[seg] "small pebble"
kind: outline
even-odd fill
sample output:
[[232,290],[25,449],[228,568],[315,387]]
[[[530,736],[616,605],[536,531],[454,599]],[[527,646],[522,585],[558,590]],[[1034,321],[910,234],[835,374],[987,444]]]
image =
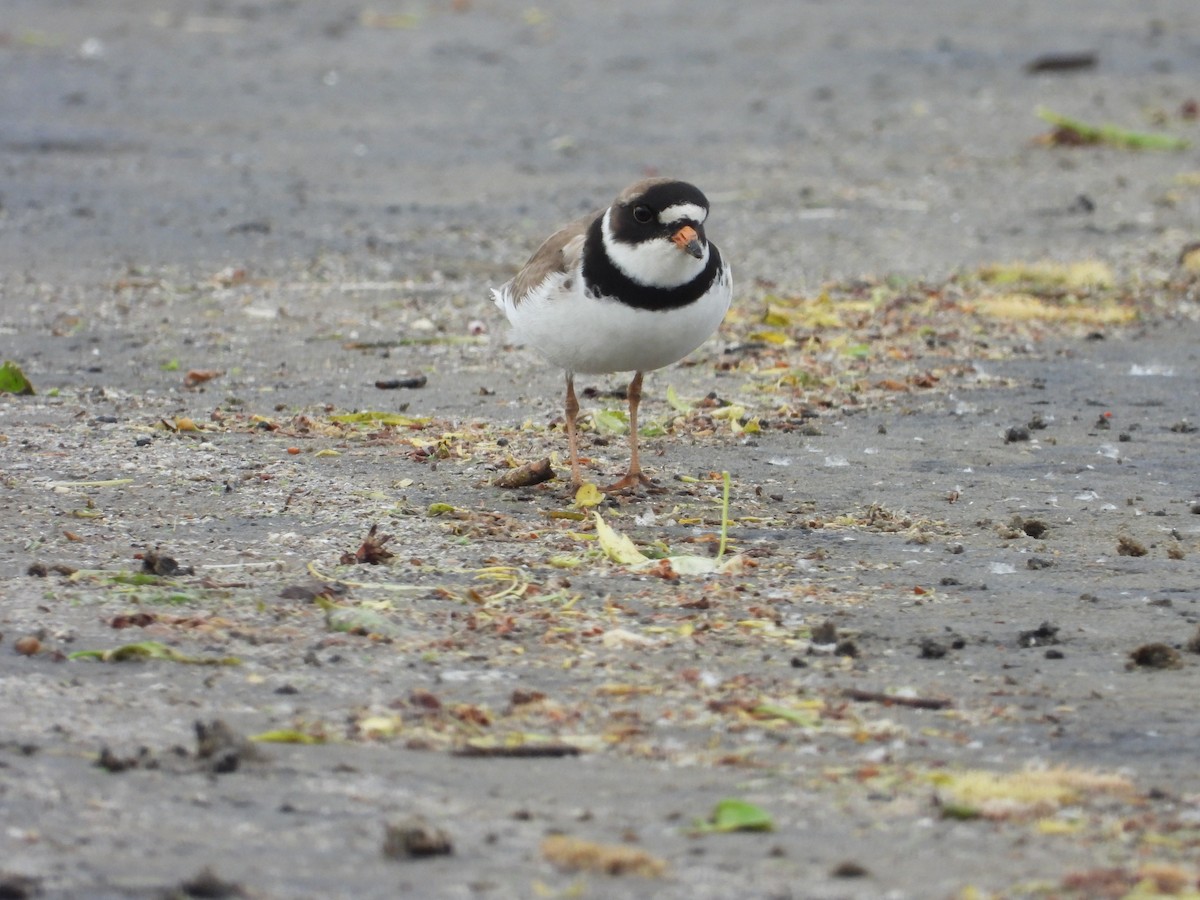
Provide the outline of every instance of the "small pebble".
[[1031,432],[1026,426],[1014,426],[1007,429],[1005,433],[1005,443],[1026,442],[1031,439]]
[[406,819],[386,824],[383,846],[383,855],[390,859],[404,859],[421,858],[452,853],[453,849],[451,840],[447,833],[418,816],[413,816]]
[[31,656],[37,654],[42,648],[41,641],[35,636],[29,635],[18,639],[14,645],[17,653],[24,656]]

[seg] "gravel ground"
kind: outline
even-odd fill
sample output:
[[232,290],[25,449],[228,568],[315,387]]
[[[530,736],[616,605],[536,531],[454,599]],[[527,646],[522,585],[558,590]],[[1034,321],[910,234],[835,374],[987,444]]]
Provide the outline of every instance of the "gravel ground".
[[[1200,216],[1197,152],[1046,146],[1035,108],[1197,140],[1200,10],[1193,2],[909,3],[902,17],[869,3],[561,3],[541,10],[494,3],[80,3],[14,0],[0,29],[6,88],[0,95],[0,350],[32,380],[35,396],[0,395],[0,805],[0,894],[19,897],[794,897],[1125,896],[1140,880],[1169,895],[1197,889],[1200,781],[1195,765],[1200,561],[1197,273],[1186,254]],[[490,482],[515,463],[563,456],[561,377],[508,339],[485,290],[508,277],[548,230],[647,172],[680,174],[713,200],[710,232],[736,267],[735,306],[720,334],[683,364],[647,377],[645,446],[656,489],[581,509],[560,481],[507,491]],[[589,472],[601,484],[623,465],[621,376],[593,379],[584,405]],[[773,829],[696,833],[730,797],[764,809]],[[597,537],[595,513],[649,556],[676,558],[639,568],[612,560]],[[680,555],[713,560],[725,518],[731,574],[681,574]],[[1038,56],[1088,52],[1096,62],[1070,71],[1028,72]]]

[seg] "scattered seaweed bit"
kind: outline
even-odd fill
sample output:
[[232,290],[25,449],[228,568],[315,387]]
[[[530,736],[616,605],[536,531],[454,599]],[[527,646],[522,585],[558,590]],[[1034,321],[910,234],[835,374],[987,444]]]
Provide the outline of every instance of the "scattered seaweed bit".
[[1064,876],[1060,883],[1063,890],[1069,892],[1071,896],[1102,898],[1123,898],[1129,895],[1139,880],[1132,872],[1119,868],[1096,868],[1082,871],[1071,872]]
[[402,414],[379,411],[361,411],[361,412],[333,415],[329,417],[329,422],[347,426],[356,426],[360,428],[373,428],[377,429],[382,427],[405,428],[416,430],[421,430],[431,423],[432,419],[428,417],[413,417]]
[[35,562],[30,564],[25,573],[31,577],[46,577],[51,573],[59,574],[68,577],[75,574],[78,570],[76,567],[65,564],[52,564],[48,565],[41,562]]
[[574,745],[559,743],[550,743],[546,744],[530,743],[510,745],[490,744],[479,742],[470,742],[452,752],[452,756],[468,758],[561,758],[579,756],[581,752],[580,748]]
[[133,627],[144,628],[158,621],[158,615],[142,611],[138,611],[140,612],[120,614],[112,618],[109,622],[110,627],[117,630]]
[[[322,730],[312,733],[292,728],[270,730],[249,736],[248,740],[258,743],[274,743],[304,745],[313,745],[322,744],[328,742],[328,737]],[[291,685],[286,685],[276,691],[276,693],[296,693],[298,689],[285,690]]]
[[1053,125],[1052,131],[1038,140],[1052,146],[1081,146],[1103,144],[1124,149],[1141,150],[1183,150],[1190,146],[1190,142],[1186,139],[1167,134],[1135,131],[1108,124],[1093,125],[1055,112],[1043,107],[1037,110],[1038,117]]
[[35,395],[36,391],[17,363],[10,361],[5,361],[0,367],[0,394],[7,393],[17,395]]
[[134,769],[151,769],[158,768],[158,761],[146,746],[139,747],[135,754],[128,756],[118,756],[106,744],[101,750],[95,766],[114,774]]
[[263,751],[247,738],[235,731],[221,719],[214,719],[207,722],[197,720],[194,725],[196,737],[196,759],[201,761],[205,769],[214,774],[227,774],[235,771],[245,762],[261,762],[267,758]]
[[1105,794],[1131,798],[1134,792],[1133,784],[1125,776],[1063,767],[1048,769],[1032,769],[1009,773],[999,773],[985,770],[935,771],[928,776],[935,787],[934,801],[944,818],[1008,820],[1050,815],[1065,806],[1076,804],[1096,795]]
[[106,663],[114,663],[151,660],[162,660],[184,664],[219,666],[241,666],[241,660],[236,657],[211,657],[191,656],[157,641],[143,641],[124,645],[106,650],[86,650],[76,651],[68,655],[69,660],[92,659]]
[[544,458],[540,460],[528,462],[510,469],[496,477],[492,483],[495,487],[506,488],[530,487],[542,483],[556,477],[549,458]]
[[384,546],[392,539],[392,535],[377,534],[378,524],[372,524],[365,539],[354,554],[343,553],[340,559],[342,565],[363,564],[377,565],[392,559],[394,555]]
[[221,370],[189,370],[185,375],[183,381],[184,388],[188,389],[192,389],[197,387],[224,374]]
[[283,599],[316,602],[320,599],[332,602],[349,594],[349,587],[339,582],[312,581],[285,586],[280,592],[279,597]]
[[329,631],[374,638],[387,642],[399,637],[405,632],[400,624],[384,613],[373,609],[356,606],[344,606],[333,603],[322,598],[317,598],[315,602],[325,610],[326,625]]
[[1153,895],[1164,896],[1186,896],[1190,888],[1200,883],[1194,870],[1169,862],[1152,861],[1141,864],[1136,871],[1137,882],[1129,896],[1135,896],[1138,892],[1137,887],[1146,887]]
[[1177,265],[1182,269],[1190,273],[1200,273],[1200,242],[1190,242],[1182,247],[1177,258]]
[[385,859],[404,860],[420,859],[453,853],[453,843],[448,833],[419,816],[412,816],[404,819],[386,824],[382,850]]
[[206,867],[194,876],[184,881],[177,887],[169,889],[162,894],[164,900],[231,900],[250,896],[242,886],[237,883],[223,880],[210,867]]
[[1143,863],[1135,870],[1115,868],[1090,869],[1070,872],[1063,877],[1059,887],[1070,896],[1082,896],[1106,900],[1120,900],[1124,898],[1165,898],[1169,896],[1195,896],[1194,890],[1189,890],[1196,882],[1195,872],[1173,863]]
[[1149,643],[1138,647],[1130,652],[1130,661],[1126,668],[1131,670],[1135,668],[1168,669],[1182,668],[1183,663],[1180,653],[1169,645],[1162,643]]
[[774,831],[775,824],[770,813],[756,804],[737,798],[726,798],[717,802],[712,812],[706,820],[696,820],[689,833],[693,835],[712,833],[725,833],[747,831]]
[[1047,621],[1043,623],[1036,628],[1020,632],[1017,641],[1018,647],[1029,648],[1047,646],[1059,644],[1061,640],[1056,636],[1061,629]]
[[889,706],[901,706],[909,708],[934,710],[947,709],[953,707],[953,701],[947,698],[913,697],[850,688],[843,691],[842,696],[854,701],[879,703]]
[[160,553],[158,548],[151,550],[145,550],[140,556],[142,563],[142,572],[167,577],[195,575],[194,566],[180,566],[176,559],[168,555]]
[[418,389],[426,386],[427,382],[427,376],[423,374],[399,378],[380,380],[375,381],[374,385],[377,389],[384,390],[409,389]]
[[[1020,288],[1023,293],[1033,295],[1038,298],[1060,300],[1081,294],[1088,294],[1112,288],[1117,281],[1111,266],[1101,261],[1087,259],[1070,263],[1044,262],[1018,262],[987,265],[978,270],[978,278],[991,286]],[[1082,321],[1092,321],[1086,317]],[[1011,297],[1023,296],[1018,294]]]
[[1024,70],[1028,74],[1058,73],[1079,71],[1094,68],[1098,62],[1098,54],[1091,51],[1082,52],[1055,52],[1042,55],[1035,58],[1025,65]]
[[1117,547],[1117,553],[1122,556],[1141,557],[1148,555],[1148,549],[1144,544],[1133,538],[1127,535],[1123,535],[1118,538]]
[[542,841],[541,850],[543,857],[555,866],[568,871],[582,871],[614,876],[630,874],[648,878],[660,878],[667,872],[667,862],[638,848],[621,844],[604,844],[559,834],[549,836]]

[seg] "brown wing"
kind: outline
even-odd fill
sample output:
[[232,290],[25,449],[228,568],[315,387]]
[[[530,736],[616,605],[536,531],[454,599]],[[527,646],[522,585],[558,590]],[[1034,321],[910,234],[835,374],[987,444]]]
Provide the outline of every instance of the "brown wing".
[[510,283],[509,294],[514,305],[519,305],[526,296],[540,285],[552,274],[569,272],[577,265],[582,255],[583,242],[589,227],[603,211],[598,211],[580,217],[549,237],[530,258]]

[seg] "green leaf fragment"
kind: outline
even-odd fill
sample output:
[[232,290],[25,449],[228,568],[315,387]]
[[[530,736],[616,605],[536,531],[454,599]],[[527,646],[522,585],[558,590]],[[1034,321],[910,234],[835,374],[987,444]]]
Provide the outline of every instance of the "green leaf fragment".
[[239,658],[233,657],[201,657],[188,655],[156,641],[143,641],[105,650],[83,650],[69,654],[68,659],[93,659],[103,662],[119,662],[143,660],[162,660],[186,664],[234,666],[242,664]]
[[612,410],[601,410],[593,413],[593,423],[597,431],[604,434],[619,435],[628,432],[628,420],[627,415],[624,411]]
[[34,395],[35,391],[31,383],[17,364],[11,361],[5,361],[0,367],[0,393],[9,393],[19,395]]
[[400,626],[387,617],[373,610],[356,607],[345,607],[336,606],[326,609],[326,624],[330,631],[380,636],[392,638],[400,636],[403,631]]
[[717,557],[718,561],[724,557],[727,547],[731,480],[729,472],[725,470],[722,474],[721,530]]
[[693,829],[694,833],[725,833],[737,831],[770,831],[774,829],[773,819],[769,813],[755,804],[735,798],[726,798],[717,803],[708,821],[697,821]]
[[759,717],[781,719],[805,727],[815,727],[821,724],[820,714],[812,710],[796,709],[776,704],[761,704],[752,710],[753,714]]
[[160,576],[150,573],[136,572],[134,573],[119,573],[111,576],[110,581],[115,584],[122,584],[134,586],[158,585],[162,582]]
[[331,421],[343,424],[380,425],[387,425],[403,427],[422,427],[432,420],[428,417],[414,417],[401,414],[378,411],[366,411],[362,412],[335,415],[330,417]]
[[1190,146],[1190,142],[1186,139],[1166,134],[1134,131],[1108,124],[1093,125],[1055,112],[1044,107],[1038,107],[1037,112],[1038,117],[1060,129],[1070,132],[1083,142],[1107,144],[1128,149],[1181,150]]
[[255,742],[314,745],[324,743],[326,739],[293,729],[276,729],[250,736],[249,740]]
[[979,808],[967,804],[951,803],[942,803],[940,811],[943,818],[959,820],[969,820],[976,819],[981,817],[981,812]]
[[666,393],[666,398],[670,406],[680,413],[686,414],[692,411],[693,407],[689,404],[678,397],[673,385],[668,385]]

